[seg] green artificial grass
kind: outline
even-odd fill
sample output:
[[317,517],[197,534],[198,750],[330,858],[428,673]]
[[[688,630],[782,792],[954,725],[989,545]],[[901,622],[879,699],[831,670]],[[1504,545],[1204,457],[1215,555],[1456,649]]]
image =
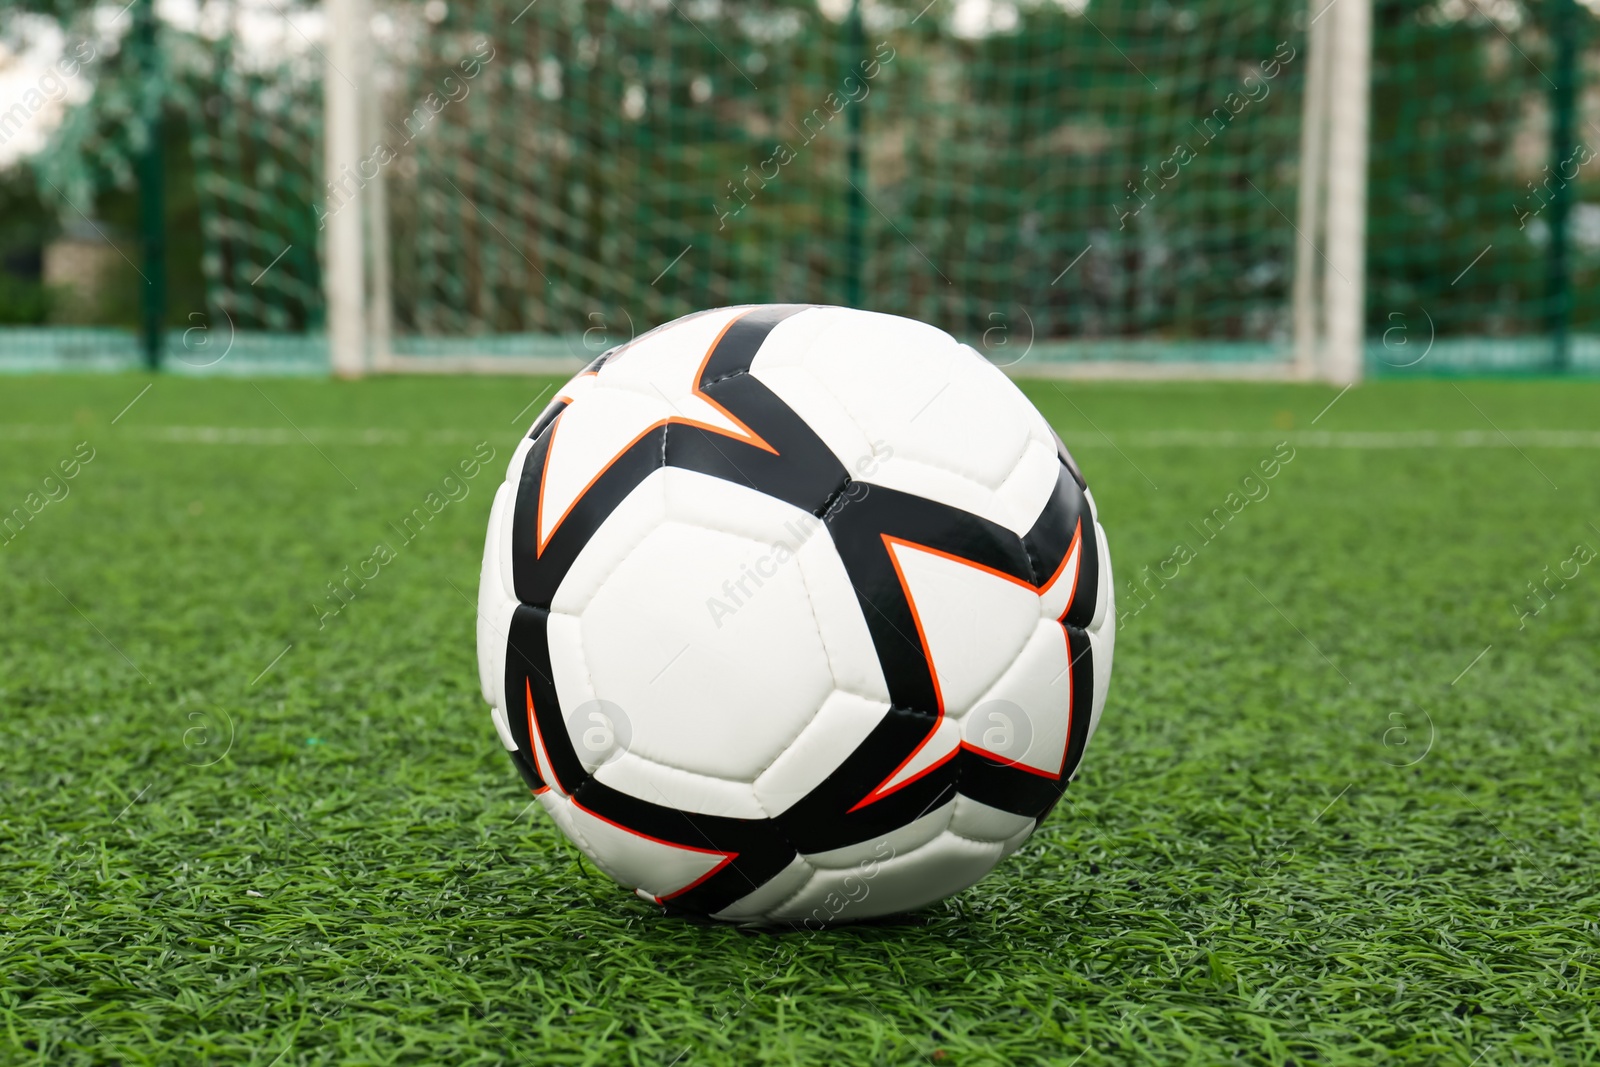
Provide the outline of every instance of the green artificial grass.
[[[477,691],[472,597],[492,491],[545,380],[157,381],[132,377],[5,380],[0,408],[0,512],[45,497],[45,477],[83,441],[94,455],[0,552],[0,1063],[900,1064],[1536,1064],[1597,1062],[1597,650],[1600,646],[1600,559],[1531,601],[1529,585],[1572,570],[1578,546],[1600,551],[1600,388],[1593,384],[1396,382],[1337,393],[1317,386],[1025,384],[1074,451],[1096,495],[1112,547],[1122,611],[1109,704],[1078,783],[1031,841],[979,886],[901,922],[772,936],[666,919],[581,861],[519,784]],[[497,457],[407,542],[397,528],[481,442]],[[1203,524],[1281,440],[1294,456],[1208,539]],[[394,555],[353,602],[328,616],[327,587],[384,543]],[[1586,431],[1559,446],[1528,431]]]

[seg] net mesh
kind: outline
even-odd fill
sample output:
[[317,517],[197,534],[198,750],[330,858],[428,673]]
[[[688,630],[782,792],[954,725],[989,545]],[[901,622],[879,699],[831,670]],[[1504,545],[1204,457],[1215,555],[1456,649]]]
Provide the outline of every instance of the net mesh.
[[321,171],[322,70],[316,54],[307,48],[274,63],[238,46],[251,9],[228,4],[225,33],[212,49],[188,123],[197,169],[196,185],[204,244],[201,264],[210,308],[245,330],[294,333],[319,329],[324,323],[315,205],[317,181]]
[[422,48],[414,61],[382,71],[387,114],[414,117],[430,92],[446,103],[418,135],[392,117],[379,136],[406,134],[385,180],[394,227],[394,319],[397,337],[578,332],[623,313],[649,324],[715,304],[785,301],[845,303],[924,319],[987,345],[1073,338],[1180,353],[1185,343],[1233,343],[1240,355],[1268,355],[1286,345],[1296,177],[1303,39],[1288,2],[1210,3],[1184,10],[1137,4],[989,9],[987,24],[964,23],[915,6],[872,5],[860,21],[807,4],[692,5],[541,3],[528,8],[480,2],[459,24],[450,19],[425,36],[396,18],[392,33]]
[[[1589,37],[1593,16],[1564,2],[1473,4],[1464,2],[1421,5],[1381,2],[1375,8],[1367,295],[1369,352],[1380,368],[1412,366],[1422,350],[1421,337],[1436,337],[1430,366],[1557,368],[1564,361],[1551,335],[1564,327],[1577,333],[1569,361],[1590,370],[1600,369],[1586,332],[1596,334],[1595,271],[1600,265],[1600,206],[1582,204],[1584,189],[1594,190],[1591,144],[1598,144],[1593,99],[1585,106],[1581,86],[1599,57],[1578,53],[1573,70],[1564,74],[1559,59],[1563,7],[1568,8],[1568,39]],[[1563,134],[1558,115],[1569,105],[1576,119]],[[1568,252],[1556,248],[1553,227],[1559,229]],[[1569,313],[1560,310],[1577,293]],[[1560,201],[1571,204],[1563,219]]]
[[[262,350],[324,330],[321,255],[326,215],[358,201],[366,216],[375,329],[382,345],[402,355],[586,355],[658,323],[708,305],[778,301],[844,303],[921,318],[950,330],[994,358],[1286,361],[1291,345],[1290,289],[1302,235],[1296,227],[1308,12],[1303,0],[1013,0],[1006,2],[795,0],[372,0],[369,69],[336,72],[361,88],[365,114],[361,164],[352,174],[323,174],[321,9],[272,0],[206,0],[191,23],[164,27],[169,119],[188,144],[200,242],[199,297],[175,296],[167,319],[180,330],[197,304]],[[1600,206],[1589,202],[1600,98],[1582,92],[1600,56],[1587,48],[1595,15],[1572,0],[1374,0],[1366,311],[1369,366],[1381,372],[1487,367],[1600,370]],[[77,134],[46,151],[40,171],[92,201],[132,181],[108,145]],[[84,130],[128,76],[110,60],[86,75],[97,89],[62,129]],[[0,353],[23,343],[7,331]]]

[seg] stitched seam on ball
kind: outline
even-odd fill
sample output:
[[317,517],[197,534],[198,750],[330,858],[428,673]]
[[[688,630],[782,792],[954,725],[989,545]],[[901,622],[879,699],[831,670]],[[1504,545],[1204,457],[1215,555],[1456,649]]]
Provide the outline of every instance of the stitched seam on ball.
[[[811,719],[807,720],[786,743],[766,766],[757,771],[747,780],[743,778],[727,778],[682,767],[655,756],[648,756],[634,750],[625,748],[622,751],[643,761],[654,765],[683,773],[697,778],[708,779],[717,782],[738,785],[753,785],[756,779],[767,770],[800,735],[815,718],[822,705],[819,703],[818,707],[814,709]],[[833,667],[826,651],[827,647],[821,636],[820,625],[816,618],[814,607],[811,603],[809,589],[807,589],[807,599],[808,607],[811,611],[814,625],[817,629],[819,641],[823,649],[824,658],[828,663],[830,675],[834,682],[832,689],[838,690],[837,680],[833,673]],[[582,656],[584,664],[586,678],[591,699],[599,699],[593,680],[591,671],[586,656]],[[583,637],[581,616],[570,615],[564,611],[558,613],[579,621],[578,638],[581,655]],[[599,584],[603,585],[627,557],[625,554],[622,559],[608,571],[606,575]],[[692,524],[673,519],[669,517],[666,523],[675,523],[697,529],[706,529]],[[767,811],[757,795],[756,802],[765,813]],[[559,614],[552,609],[549,614]],[[802,568],[802,580],[804,583],[804,574]],[[768,813],[768,819],[773,817]]]
[[[575,629],[575,642],[577,646],[578,657],[584,668],[584,677],[590,700],[598,701],[599,697],[592,678],[592,672],[584,648],[581,617],[575,616],[566,616],[573,619],[576,624]],[[585,768],[585,774],[589,780],[593,780],[605,761],[596,767],[594,772],[589,772]],[[556,672],[553,654],[551,660],[551,686],[555,688],[553,676]],[[547,628],[546,641],[548,646],[549,627],[547,619]],[[559,693],[556,699],[558,710],[560,707]],[[563,713],[563,722],[567,716]],[[552,615],[558,613],[551,611]],[[628,751],[625,747],[623,753]],[[573,754],[576,755],[576,747]]]
[[[551,595],[552,607],[541,609],[534,605],[525,605],[539,610],[544,610],[551,614],[561,614],[581,621],[581,617],[583,610],[590,606],[595,595],[599,592],[622,565],[642,543],[643,539],[633,544],[617,558],[602,576],[593,583],[593,592],[588,596],[583,605],[576,613],[556,609],[553,605],[555,597],[555,592]],[[675,523],[679,525],[692,526],[693,524],[683,522],[672,518],[665,503],[665,485],[663,481],[661,492],[663,500],[662,512],[665,517],[651,529],[652,533],[667,525]],[[628,493],[626,499],[633,499],[638,490],[651,478],[656,476],[657,471],[664,470],[664,466],[651,473]],[[611,517],[615,515],[620,508],[620,504],[618,509],[614,509],[596,529],[595,534],[598,535],[599,531]],[[593,534],[585,545],[586,549],[594,540]],[[571,569],[567,573],[570,577]],[[579,555],[582,555],[581,549]]]
[[[707,781],[734,786],[753,786],[753,782],[748,782],[741,779],[731,779],[678,766],[655,757],[642,754],[634,749],[622,749],[621,753],[654,767],[664,769]],[[697,812],[690,812],[690,814],[699,814],[711,817],[726,817],[739,818],[742,816],[718,816],[713,813]],[[667,802],[663,796],[662,801],[665,806],[677,806]],[[608,759],[601,767],[612,761]],[[755,802],[760,806],[759,796]]]
[[1000,490],[1015,472],[1019,461],[1031,442],[1025,438],[1022,449],[1007,464],[1007,472],[998,486],[989,486],[971,474],[929,460],[904,457],[898,457],[901,461],[950,474],[982,489],[991,495],[997,497]]
[[852,696],[875,705],[881,705],[886,710],[894,706],[892,701],[880,695],[872,695],[864,693],[836,684],[835,692],[845,695]]
[[781,901],[765,910],[764,916],[770,916],[780,911],[797,899],[805,891],[820,872],[819,870],[811,865],[803,854],[797,852],[796,857],[810,872],[795,891]]
[[[957,479],[978,490],[986,497],[990,510],[1010,512],[1010,508],[999,498],[997,489],[988,486],[969,475],[939,464],[895,454],[884,461],[885,465],[892,463],[905,464],[939,472]],[[913,495],[921,496],[939,503],[945,502],[921,490],[916,490]],[[960,510],[972,510],[962,506],[946,504],[946,506],[956,507]],[[1006,524],[995,519],[989,519],[1002,525]],[[912,492],[908,490],[899,490],[903,492]]]
[[825,518],[832,509],[834,504],[848,489],[854,481],[847,472],[843,481],[838,488],[828,495],[816,511],[812,513],[814,517],[824,521],[826,526]]
[[[600,861],[595,854],[595,849],[578,827],[577,821],[572,812],[568,811],[565,827],[552,814],[547,813],[556,824],[557,828],[566,831],[569,827],[571,836],[575,838],[575,842],[588,860],[599,865]],[[576,792],[569,797],[558,797],[557,803],[567,804],[572,807],[576,807]],[[579,789],[584,788],[580,784]]]
[[[674,771],[696,778],[733,785],[753,785],[754,779],[749,782],[745,782],[741,779],[729,779],[716,775],[712,775],[678,766],[655,757],[644,755],[634,750],[625,747],[621,749],[622,754],[630,755],[643,762]],[[587,684],[587,692],[592,700],[600,700],[592,675],[592,670],[584,650],[584,641],[581,616],[568,615],[564,612],[556,612],[552,609],[549,614],[560,614],[577,621],[576,640],[580,660],[583,664],[585,680]],[[752,795],[761,809],[765,814],[766,809],[760,803],[759,797],[755,795],[752,787]],[[604,762],[587,777],[594,779]],[[620,566],[620,562],[606,575],[607,579]],[[601,579],[602,586],[606,579]],[[627,558],[626,554],[623,559]]]
[[[1029,563],[1031,583],[1036,589],[1041,589],[1045,578],[1048,576],[1043,568],[1043,560],[1038,554],[1035,545],[1024,535],[1020,539]],[[1041,595],[1041,611],[1043,611],[1043,600]]]
[[[1044,561],[1038,555],[1035,546],[1029,542],[1025,533],[1022,538],[1022,542],[1029,561],[1033,579],[1032,584],[1037,588],[1042,588],[1044,581],[1052,572],[1046,572]],[[1071,475],[1057,454],[1057,481],[1063,474],[1071,481]],[[1046,505],[1048,508],[1048,499]],[[1070,553],[1070,544],[1068,549]]]
[[[773,816],[762,802],[762,796],[755,788],[755,783],[783,757],[806,730],[811,726],[827,704],[827,699],[840,691],[838,687],[838,674],[834,669],[834,659],[827,650],[827,638],[822,637],[822,621],[816,615],[816,603],[811,596],[811,583],[806,581],[805,566],[800,559],[800,550],[805,549],[806,542],[810,541],[811,537],[806,537],[806,540],[795,546],[794,564],[800,573],[800,583],[805,591],[805,605],[811,612],[811,623],[816,629],[816,639],[822,647],[822,659],[827,662],[827,675],[834,684],[831,692],[822,698],[822,702],[811,710],[811,715],[789,739],[773,758],[750,779],[750,792],[754,793],[757,805],[766,815],[768,821],[773,822],[773,826],[789,848],[794,848],[797,856],[800,852]],[[805,791],[810,795],[811,790]]]
[[[785,743],[782,749],[752,778],[752,783],[768,770],[799,738],[814,722],[830,696],[839,689],[839,679],[817,613],[817,609],[806,574],[806,569],[799,555],[804,548],[804,542],[794,552],[794,563],[799,572],[806,598],[807,605],[824,659],[830,672],[831,690],[813,710],[811,716]],[[758,795],[757,804],[761,803]]]
[[864,439],[866,439],[866,431],[843,398],[838,395],[818,373],[805,364],[815,346],[815,338],[813,338],[813,344],[807,348],[797,363],[793,365],[796,369],[809,376],[816,385],[834,401],[839,412]]
[[[824,378],[809,367],[804,366],[806,358],[815,347],[816,338],[813,338],[813,342],[799,361],[798,368],[808,375],[811,379],[837,406],[838,410],[862,438],[868,441],[870,448],[871,441],[865,428],[861,424],[848,404],[832,389]],[[920,464],[914,460],[902,460],[904,461],[940,470],[959,478],[988,492],[991,498],[995,497],[995,491],[989,489],[961,472],[953,471],[930,464]],[[960,794],[960,782],[963,771],[962,762],[958,758],[952,785],[953,793]],[[834,671],[832,659],[828,656],[830,673],[834,675],[834,686],[836,691],[848,692],[850,691],[841,689],[837,675]],[[841,494],[848,486],[851,479],[847,469],[845,484],[838,490]],[[775,912],[795,898],[791,897],[783,903],[769,910]],[[804,567],[801,567],[802,582],[805,583]],[[811,602],[809,585],[807,585],[808,602]],[[812,609],[814,622],[816,617],[814,603]],[[889,711],[893,711],[894,707],[891,699]],[[799,892],[804,890],[804,885],[794,896],[799,896]],[[1023,449],[1025,450],[1028,443],[1025,439]],[[829,498],[829,506],[834,498]],[[828,647],[824,641],[824,650]],[[1019,451],[1018,458],[1023,453]],[[819,640],[820,638],[820,623],[819,625]],[[873,700],[874,704],[881,702]],[[826,514],[825,507],[822,514]],[[805,856],[801,855],[802,861]],[[862,694],[851,694],[859,696]],[[810,878],[806,883],[809,884]]]
[[705,382],[700,383],[698,390],[703,391],[713,385],[750,373],[749,368],[740,368],[726,374],[721,377]]
[[796,856],[804,861],[798,849],[789,838],[784,828],[765,806],[760,797],[759,793],[754,787],[753,781],[751,792],[757,805],[763,813],[770,828]]
[[[837,411],[867,445],[869,454],[874,454],[871,441],[865,429],[845,402],[828,384],[820,375],[804,364],[812,349],[808,348],[798,363],[792,365],[794,369],[808,376],[834,403]],[[812,431],[830,453],[834,452],[831,446],[812,426]],[[810,420],[803,417],[798,411],[794,412],[810,425]],[[840,460],[842,466],[846,461]],[[847,479],[849,475],[847,467]]]

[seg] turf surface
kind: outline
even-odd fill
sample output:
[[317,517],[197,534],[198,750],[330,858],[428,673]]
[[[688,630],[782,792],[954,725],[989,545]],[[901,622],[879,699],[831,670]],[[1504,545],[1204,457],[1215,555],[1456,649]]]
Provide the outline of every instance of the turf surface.
[[[664,919],[581,862],[520,786],[476,691],[471,600],[491,490],[544,381],[213,382],[109,377],[5,380],[0,408],[0,513],[46,499],[45,475],[84,441],[94,454],[0,551],[0,1063],[743,1063],[1564,1063],[1597,1061],[1596,655],[1600,642],[1600,562],[1571,562],[1600,548],[1600,388],[1592,384],[1378,383],[1340,397],[1321,387],[1027,385],[1074,450],[1102,506],[1124,612],[1108,709],[1077,784],[1032,841],[977,888],[903,922],[773,937]],[[483,440],[497,457],[407,543],[395,527]],[[397,556],[335,616],[325,588],[382,542]],[[1269,482],[1240,484],[1283,440],[1293,455]]]

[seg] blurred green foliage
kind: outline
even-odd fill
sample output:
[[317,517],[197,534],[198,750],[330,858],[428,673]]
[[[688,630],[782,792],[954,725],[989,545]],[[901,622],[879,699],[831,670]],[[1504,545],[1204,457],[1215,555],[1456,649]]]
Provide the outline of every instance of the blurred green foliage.
[[[935,321],[972,340],[998,330],[1041,337],[1281,344],[1288,338],[1307,9],[1299,0],[1105,0],[925,9],[917,0],[869,3],[859,31],[806,0],[650,7],[603,0],[473,0],[431,9],[417,0],[379,0],[376,13],[369,167],[345,186],[372,208],[383,183],[397,333],[428,336],[578,332],[626,311],[637,329],[707,305],[776,300],[843,302],[857,285],[867,306]],[[1539,334],[1546,312],[1549,178],[1552,13],[1560,0],[1511,0],[1495,5],[1375,0],[1368,311],[1371,334],[1422,307],[1446,336]],[[328,190],[321,169],[321,54],[292,32],[268,49],[245,32],[241,5],[217,4],[206,35],[163,27],[160,95],[169,133],[171,311],[225,311],[241,327],[299,332],[321,324],[320,229]],[[111,27],[86,74],[96,87],[34,163],[45,205],[64,216],[89,201],[103,218],[130,222],[131,161],[142,145],[141,84]],[[1574,324],[1592,329],[1600,312],[1600,207],[1583,203],[1587,172],[1572,179]],[[78,34],[90,30],[89,4],[24,0],[0,8],[47,13]]]

